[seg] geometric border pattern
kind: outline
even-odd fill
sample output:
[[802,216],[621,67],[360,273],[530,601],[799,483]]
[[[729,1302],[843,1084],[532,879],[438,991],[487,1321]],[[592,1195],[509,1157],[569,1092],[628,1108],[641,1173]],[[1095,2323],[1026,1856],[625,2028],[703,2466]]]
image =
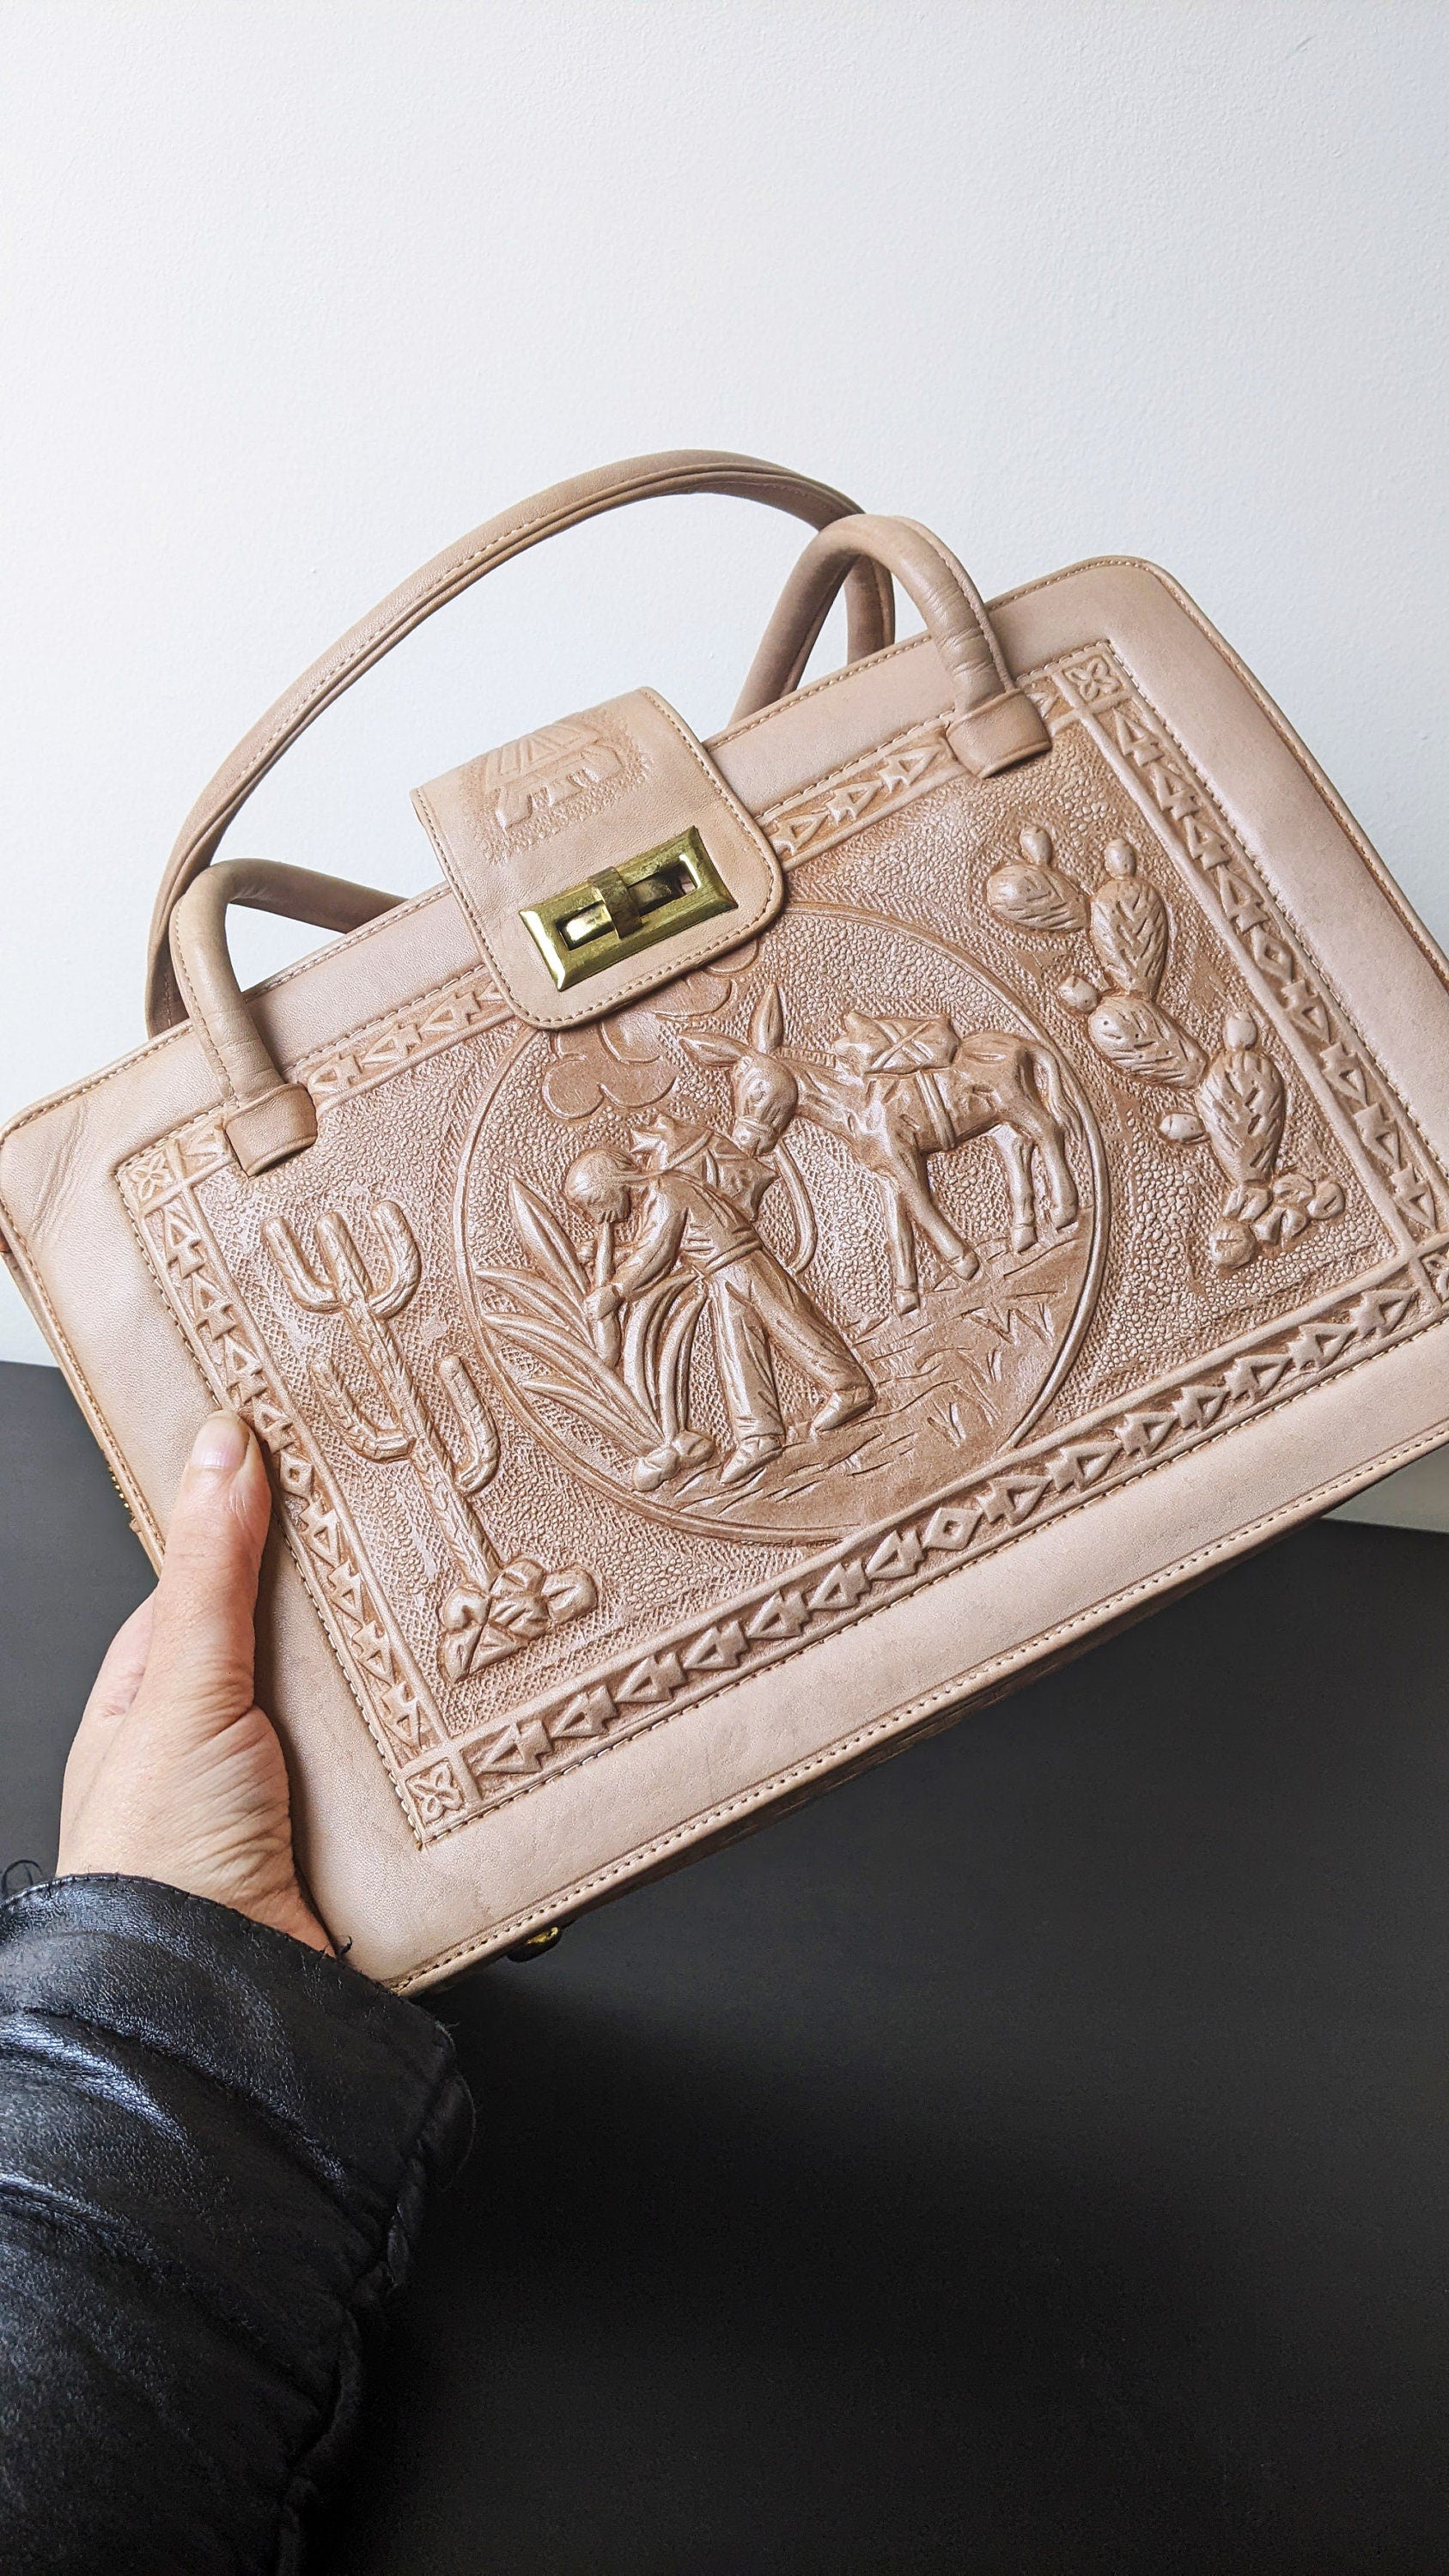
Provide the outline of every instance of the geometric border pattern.
[[1175,1381],[1020,1454],[940,1501],[857,1538],[844,1552],[738,1604],[731,1614],[702,1621],[523,1715],[492,1723],[452,1746],[452,1761],[430,1766],[435,1781],[451,1770],[447,1823],[461,1823],[506,1792],[531,1785],[586,1738],[619,1740],[672,1705],[696,1701],[753,1669],[784,1658],[874,1608],[904,1596],[930,1577],[972,1562],[1134,1477],[1424,1331],[1449,1315],[1449,1237],[1233,1350],[1231,1357],[1194,1366]]
[[1205,784],[1108,648],[1100,644],[1065,660],[1050,673],[1066,703],[1140,779],[1168,833],[1191,862],[1228,933],[1263,978],[1286,1019],[1307,1043],[1327,1088],[1344,1112],[1403,1227],[1414,1241],[1437,1234],[1449,1220],[1449,1197],[1422,1140],[1343,1015],[1317,980],[1281,912],[1212,803]]
[[427,1821],[415,1798],[401,1792],[409,1762],[446,1740],[427,1684],[371,1584],[361,1543],[344,1501],[277,1379],[263,1340],[227,1271],[194,1190],[206,1167],[203,1136],[193,1129],[130,1160],[118,1174],[133,1225],[217,1400],[243,1414],[272,1458],[282,1517],[304,1580],[402,1801],[415,1837],[423,1840]]
[[[1333,1104],[1348,1117],[1377,1200],[1409,1241],[1425,1240],[1449,1227],[1449,1190],[1412,1122],[1305,956],[1298,939],[1213,802],[1209,788],[1107,643],[1096,641],[1023,681],[1055,734],[1065,723],[1082,722],[1111,762],[1139,782],[1165,832],[1187,858],[1232,949],[1265,984],[1287,1021],[1307,1045]],[[761,824],[787,868],[827,850],[869,822],[914,800],[958,770],[939,723],[917,727],[765,812]]]
[[[449,1740],[428,1683],[379,1599],[355,1525],[304,1422],[298,1420],[208,1225],[196,1186],[231,1153],[213,1113],[131,1158],[117,1173],[132,1222],[177,1321],[216,1395],[245,1414],[273,1457],[284,1525],[302,1574],[419,1843],[427,1843],[762,1666],[781,1661],[842,1626],[1439,1322],[1449,1310],[1449,1194],[1413,1125],[1328,994],[1181,750],[1106,645],[1090,644],[1025,682],[1054,731],[1073,721],[1089,727],[1111,762],[1127,767],[1205,886],[1227,942],[1267,985],[1357,1139],[1366,1179],[1399,1233],[1405,1257],[1154,1389],[1028,1449],[827,1557],[569,1688]],[[512,1016],[490,977],[479,968],[311,1053],[291,1069],[311,1090],[319,1110]],[[939,725],[918,727],[761,816],[762,825],[788,867],[959,773]]]

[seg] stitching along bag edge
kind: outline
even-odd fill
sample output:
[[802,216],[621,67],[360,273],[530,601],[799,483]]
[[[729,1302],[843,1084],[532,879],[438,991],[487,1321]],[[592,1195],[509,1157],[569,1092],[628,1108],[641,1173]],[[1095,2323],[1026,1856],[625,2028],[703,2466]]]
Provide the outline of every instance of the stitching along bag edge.
[[[735,1619],[745,1632],[738,1650],[724,1616],[658,1641],[649,1658],[633,1659],[627,1671],[599,1681],[555,1705],[554,1716],[567,1720],[556,1740],[549,1728],[550,1709],[529,1706],[507,1721],[498,1748],[523,1776],[497,1778],[494,1796],[515,1795],[547,1778],[543,1745],[568,1742],[571,1726],[579,1737],[576,1759],[595,1732],[611,1743],[630,1740],[626,1728],[613,1735],[610,1724],[632,1708],[653,1725],[661,1704],[677,1697],[683,1705],[709,1689],[726,1687],[752,1647],[763,1662],[799,1652],[807,1635],[847,1621],[867,1598],[895,1598],[916,1579],[928,1579],[929,1565],[964,1562],[971,1545],[990,1545],[1028,1525],[1039,1509],[1072,1508],[1118,1467],[1132,1473],[1131,1460],[1175,1454],[1177,1447],[1211,1433],[1219,1418],[1241,1419],[1313,1377],[1349,1366],[1407,1332],[1422,1330],[1441,1311],[1444,1277],[1435,1174],[1424,1170],[1423,1150],[1375,1072],[1323,995],[1299,990],[1297,1007],[1312,1037],[1332,1059],[1327,1075],[1358,1122],[1358,1142],[1386,1175],[1410,1175],[1404,1186],[1411,1212],[1427,1187],[1428,1234],[1421,1252],[1377,1268],[1319,1306],[1259,1335],[1257,1349],[1233,1355],[1239,1384],[1230,1387],[1209,1357],[1180,1372],[1177,1386],[1154,1385],[1141,1391],[1154,1410],[1135,1421],[1115,1408],[1132,1445],[1125,1449],[1114,1431],[1107,1452],[1083,1456],[1062,1482],[1040,1475],[1032,1452],[1010,1460],[1010,1486],[988,1475],[964,1501],[957,1495],[881,1528],[846,1557],[811,1562],[791,1588],[774,1587],[736,1604]],[[1237,850],[1220,817],[1212,822],[1204,786],[1187,777],[1160,724],[1155,732],[1139,697],[1135,713],[1123,714],[1128,674],[1073,707],[1077,719],[1090,711],[1098,725],[1112,716],[1132,730],[1117,746],[1184,843],[1195,866],[1223,878],[1234,934],[1258,945],[1253,962],[1260,973],[1280,954],[1289,984],[1297,964],[1261,899],[1245,855]],[[799,798],[763,819],[788,867],[799,861],[811,842],[816,856],[886,810],[931,792],[930,758],[914,773],[897,759],[892,779],[880,774],[865,797],[834,795],[835,814]],[[430,1758],[406,1764],[401,1772],[414,1802],[415,1830],[429,1840],[488,1810],[460,1780],[455,1747],[440,1730],[434,1743],[418,1748]],[[233,1373],[228,1380],[224,1344],[222,1369],[211,1379],[214,1386],[259,1408],[258,1427],[284,1461],[283,1473],[300,1477],[309,1460],[286,1468],[289,1450],[276,1448],[285,1401],[248,1384],[239,1344],[231,1357]],[[359,1612],[350,1632],[376,1654],[377,1602],[353,1589],[360,1571],[351,1559],[345,1569],[334,1556],[320,1580],[332,1607],[331,1627],[339,1612],[339,1591],[350,1595]],[[401,1658],[384,1658],[373,1679],[389,1697],[382,1725],[420,1699]],[[428,1035],[441,1047],[457,1034],[458,995],[439,995]],[[155,1265],[155,1239],[145,1236],[143,1157],[133,1157],[126,1178],[137,1194],[136,1214]],[[379,1051],[393,1063],[371,1067],[371,1078],[380,1082],[397,1070],[396,1053],[385,1042]],[[329,1095],[327,1066],[314,1062],[319,1104]],[[1061,659],[1087,673],[1093,648]],[[714,1681],[707,1678],[710,1652],[721,1658]],[[600,1688],[607,1692],[610,1706],[587,1702]],[[179,1259],[191,1259],[194,1244],[178,1243]],[[208,1290],[227,1296],[226,1283],[212,1278]],[[473,1011],[487,1008],[475,981]],[[1107,1420],[1087,1422],[1099,1439]],[[194,1345],[200,1358],[215,1336]],[[430,1015],[415,1010],[410,1018],[420,1025]],[[1193,1418],[1179,1422],[1174,1403]],[[345,1046],[329,1051],[335,1065]],[[183,1270],[175,1285],[198,1273]]]

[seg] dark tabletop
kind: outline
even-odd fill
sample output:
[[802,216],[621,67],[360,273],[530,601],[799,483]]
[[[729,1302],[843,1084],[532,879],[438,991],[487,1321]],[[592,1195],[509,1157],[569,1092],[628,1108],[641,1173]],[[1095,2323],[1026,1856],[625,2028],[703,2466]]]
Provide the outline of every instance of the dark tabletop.
[[[728,1852],[579,1923],[546,1959],[474,1973],[439,1999],[475,2088],[481,2131],[472,2164],[438,2209],[375,2381],[366,2437],[321,2558],[325,2576],[963,2576],[1168,2576],[1442,2576],[1449,2567],[1449,2141],[1444,2068],[1449,1987],[1449,1539],[1342,1523],[1302,1533],[1053,1676]],[[4,1850],[50,1862],[64,1741],[106,1637],[148,1578],[95,1451],[54,1374],[0,1370],[5,1724]]]

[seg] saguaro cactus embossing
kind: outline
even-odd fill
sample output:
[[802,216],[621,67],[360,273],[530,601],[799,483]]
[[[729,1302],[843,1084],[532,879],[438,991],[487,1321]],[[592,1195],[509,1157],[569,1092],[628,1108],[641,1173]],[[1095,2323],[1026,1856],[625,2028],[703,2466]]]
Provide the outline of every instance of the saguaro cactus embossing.
[[416,1294],[422,1272],[417,1245],[406,1217],[394,1201],[375,1204],[370,1221],[383,1248],[385,1268],[374,1282],[344,1217],[334,1208],[319,1214],[316,1231],[320,1279],[308,1265],[284,1219],[272,1219],[265,1228],[267,1242],[295,1302],[308,1313],[340,1313],[387,1409],[375,1420],[352,1395],[326,1357],[314,1356],[309,1369],[319,1400],[341,1435],[372,1464],[409,1459],[465,1583],[488,1587],[499,1570],[499,1559],[465,1500],[485,1484],[497,1457],[497,1435],[461,1359],[454,1357],[440,1371],[461,1416],[469,1453],[458,1466],[446,1450],[391,1323]]
[[319,1401],[337,1431],[359,1455],[375,1465],[410,1461],[461,1579],[439,1607],[439,1663],[454,1682],[595,1606],[596,1590],[588,1571],[576,1566],[553,1572],[529,1559],[504,1564],[468,1505],[495,1474],[500,1454],[496,1426],[461,1355],[445,1351],[437,1366],[464,1435],[464,1455],[456,1461],[441,1437],[393,1325],[420,1285],[421,1267],[415,1236],[401,1208],[386,1200],[371,1209],[371,1224],[382,1248],[383,1268],[374,1279],[345,1219],[336,1208],[322,1212],[317,1219],[317,1269],[308,1264],[285,1220],[273,1219],[264,1227],[268,1245],[294,1301],[307,1313],[341,1316],[383,1403],[377,1417],[364,1408],[325,1355],[313,1355],[308,1368]]

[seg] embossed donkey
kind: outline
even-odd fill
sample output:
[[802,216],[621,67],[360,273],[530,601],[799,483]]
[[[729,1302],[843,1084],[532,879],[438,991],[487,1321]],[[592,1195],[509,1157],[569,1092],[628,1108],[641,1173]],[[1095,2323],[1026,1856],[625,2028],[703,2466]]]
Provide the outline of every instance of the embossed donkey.
[[929,1158],[990,1134],[1003,1159],[1011,1208],[1011,1249],[1018,1254],[1034,1248],[1040,1231],[1032,1156],[1043,1168],[1047,1212],[1056,1231],[1067,1231],[1079,1217],[1078,1193],[1065,1151],[1070,1113],[1055,1057],[1043,1045],[996,1030],[960,1034],[944,1013],[929,1020],[880,1018],[855,1010],[844,1013],[828,1066],[796,1055],[785,1048],[783,1010],[777,986],[771,985],[755,1008],[747,1040],[711,1029],[687,1034],[684,1043],[699,1064],[729,1065],[737,1141],[797,1114],[845,1142],[859,1163],[877,1178],[884,1207],[895,1310],[908,1315],[920,1304],[918,1241],[923,1238],[956,1276],[969,1281],[980,1269],[979,1259],[936,1203],[929,1179]]

